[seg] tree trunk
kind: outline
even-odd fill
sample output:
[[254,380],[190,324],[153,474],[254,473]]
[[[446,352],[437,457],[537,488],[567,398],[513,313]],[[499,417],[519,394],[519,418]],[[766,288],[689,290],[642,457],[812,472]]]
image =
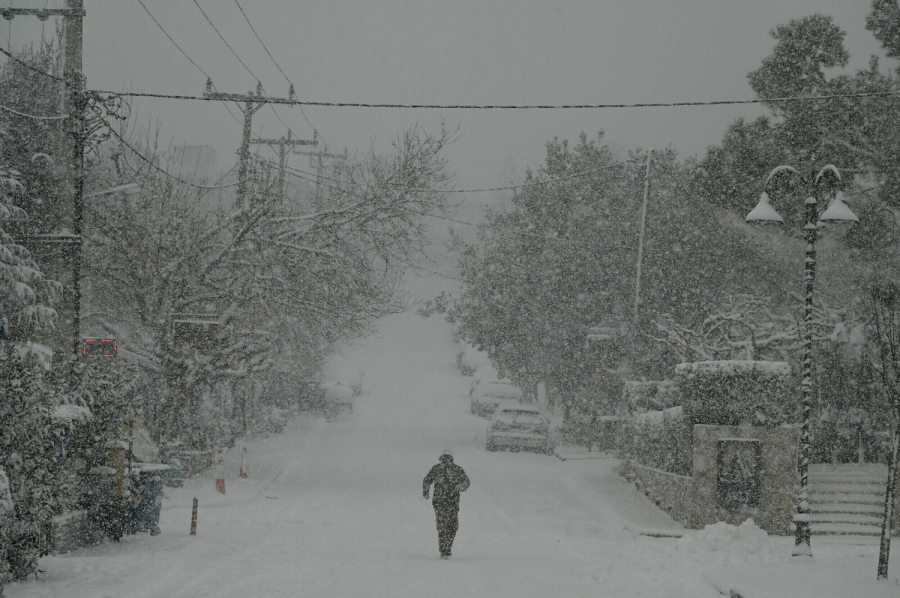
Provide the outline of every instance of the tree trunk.
[[895,423],[891,441],[891,449],[888,455],[888,478],[886,486],[884,518],[883,518],[878,567],[877,579],[887,579],[892,525],[893,525],[893,510],[895,498],[895,489],[897,473],[898,447],[900,443],[900,417],[895,417]]
[[858,455],[858,464],[862,466],[865,462],[865,450],[862,425],[861,423],[858,428],[858,449],[857,447]]

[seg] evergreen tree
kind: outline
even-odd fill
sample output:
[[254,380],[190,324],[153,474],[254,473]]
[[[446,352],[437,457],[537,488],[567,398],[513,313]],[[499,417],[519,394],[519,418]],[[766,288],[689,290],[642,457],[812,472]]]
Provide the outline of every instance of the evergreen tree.
[[21,580],[36,572],[38,559],[46,553],[48,542],[46,525],[57,510],[60,472],[55,465],[54,443],[55,437],[52,414],[56,398],[52,388],[44,381],[44,368],[33,355],[23,355],[15,346],[7,345],[0,356],[0,417],[0,444],[4,449],[0,454],[0,467],[8,473],[14,510],[7,556],[12,579]]

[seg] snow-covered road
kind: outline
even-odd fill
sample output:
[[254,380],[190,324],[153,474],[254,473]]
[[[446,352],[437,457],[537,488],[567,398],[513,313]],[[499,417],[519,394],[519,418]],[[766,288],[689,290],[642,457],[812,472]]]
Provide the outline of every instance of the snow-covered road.
[[[454,367],[455,348],[449,325],[437,318],[422,319],[410,312],[384,320],[380,334],[346,350],[344,356],[364,373],[364,389],[352,416],[330,424],[318,418],[299,418],[284,434],[248,441],[251,479],[237,478],[240,445],[227,455],[227,495],[216,494],[211,472],[179,489],[166,489],[159,537],[143,534],[110,544],[43,559],[41,580],[7,587],[9,598],[37,597],[94,598],[206,597],[229,598],[300,596],[340,598],[474,596],[508,597],[599,596],[697,598],[722,596],[702,558],[676,549],[676,541],[639,537],[624,529],[636,520],[649,527],[666,524],[657,511],[613,473],[611,460],[562,461],[549,455],[484,451],[485,421],[468,413],[468,381]],[[459,531],[450,561],[439,561],[433,511],[421,493],[421,480],[443,447],[451,448],[473,483],[463,496]],[[188,536],[192,496],[200,497],[198,536]]]

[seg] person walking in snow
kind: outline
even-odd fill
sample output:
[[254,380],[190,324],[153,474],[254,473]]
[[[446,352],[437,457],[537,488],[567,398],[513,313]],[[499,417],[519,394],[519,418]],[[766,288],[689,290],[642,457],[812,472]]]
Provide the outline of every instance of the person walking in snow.
[[434,492],[432,502],[435,511],[440,553],[442,559],[450,558],[452,545],[459,526],[458,517],[460,501],[460,493],[466,490],[470,485],[470,481],[464,470],[453,462],[453,456],[451,450],[444,450],[441,454],[439,463],[433,466],[423,480],[423,497],[428,500],[430,487],[434,483]]

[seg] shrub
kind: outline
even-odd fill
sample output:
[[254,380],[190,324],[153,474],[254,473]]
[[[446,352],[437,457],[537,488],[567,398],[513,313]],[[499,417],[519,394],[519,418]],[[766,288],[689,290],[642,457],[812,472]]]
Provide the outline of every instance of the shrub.
[[677,385],[673,380],[653,381],[626,380],[623,385],[622,396],[623,402],[627,408],[637,411],[662,410],[678,405],[680,399]]
[[678,383],[685,410],[686,421],[691,427],[696,424],[774,426],[796,422],[798,418],[798,403],[789,364],[782,362],[750,361],[709,361],[679,364],[675,369]]
[[57,509],[59,493],[59,470],[55,467],[54,428],[51,414],[56,398],[50,385],[46,383],[44,366],[35,358],[21,355],[15,348],[7,347],[0,356],[0,429],[0,467],[9,475],[9,489],[13,505],[12,521],[7,531],[9,543],[6,552],[9,575],[13,580],[23,580],[36,571],[38,559],[45,553],[46,541],[44,526]]

